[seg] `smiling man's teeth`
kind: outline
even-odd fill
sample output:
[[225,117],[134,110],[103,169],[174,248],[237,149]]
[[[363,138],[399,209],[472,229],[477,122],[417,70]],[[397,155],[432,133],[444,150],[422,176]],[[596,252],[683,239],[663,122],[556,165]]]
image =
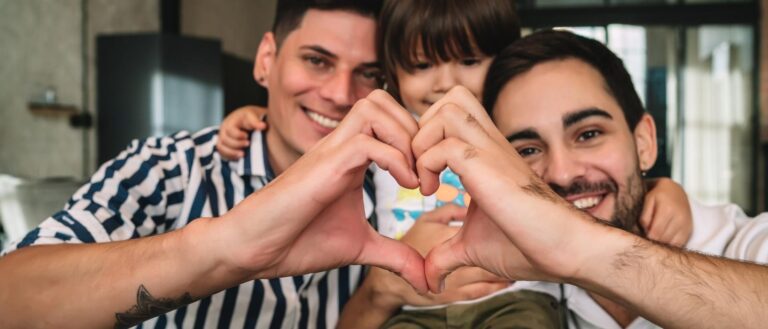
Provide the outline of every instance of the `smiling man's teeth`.
[[585,209],[590,208],[595,206],[600,202],[601,198],[599,197],[586,197],[588,198],[584,198],[573,201],[573,205],[577,207],[579,209]]
[[307,114],[311,119],[319,124],[324,127],[332,129],[337,127],[339,125],[339,121],[326,117],[314,112],[308,111],[306,111]]

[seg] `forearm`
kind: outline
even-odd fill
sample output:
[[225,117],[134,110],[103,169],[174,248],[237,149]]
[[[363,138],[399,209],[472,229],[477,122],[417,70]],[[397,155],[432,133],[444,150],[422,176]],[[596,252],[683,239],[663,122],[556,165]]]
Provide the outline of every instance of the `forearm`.
[[136,306],[146,306],[147,300],[137,300],[141,286],[156,300],[163,300],[173,309],[197,299],[236,284],[239,279],[233,272],[219,266],[210,249],[205,249],[207,242],[202,234],[212,222],[205,219],[199,219],[183,229],[157,236],[121,242],[79,245],[57,245],[28,247],[12,253],[0,259],[0,328],[57,327],[71,327],[75,328],[116,326],[118,314],[134,316],[137,321],[158,315],[136,310]]
[[636,311],[646,318],[664,327],[680,328],[699,327],[732,327],[753,328],[762,326],[768,319],[768,314],[763,311],[768,308],[768,301],[763,297],[768,291],[768,267],[688,252],[660,245],[626,234],[612,234],[612,246],[604,249],[619,251],[606,256],[610,261],[604,262],[583,273],[573,281],[583,287],[613,299]]

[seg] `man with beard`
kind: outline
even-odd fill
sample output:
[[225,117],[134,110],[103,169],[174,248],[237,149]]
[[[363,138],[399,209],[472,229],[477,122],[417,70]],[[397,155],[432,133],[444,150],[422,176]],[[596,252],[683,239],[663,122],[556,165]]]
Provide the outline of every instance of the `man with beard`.
[[[433,250],[426,260],[427,278],[433,290],[449,271],[459,265],[479,265],[506,278],[574,283],[578,286],[544,282],[517,282],[516,288],[545,292],[559,298],[564,322],[576,328],[649,328],[658,325],[678,327],[709,326],[753,327],[763,320],[753,311],[765,306],[765,268],[683,252],[598,225],[582,225],[586,216],[572,213],[575,207],[606,224],[643,237],[638,221],[644,193],[641,177],[654,163],[658,154],[654,121],[644,110],[622,61],[599,42],[560,31],[546,31],[527,36],[500,53],[489,70],[483,99],[485,108],[502,135],[486,127],[485,131],[496,143],[488,143],[487,136],[472,135],[473,126],[464,122],[484,124],[470,98],[456,93],[442,104],[456,104],[463,109],[438,108],[423,117],[413,146],[420,164],[433,172],[448,164],[460,175],[477,205],[469,210],[463,229],[451,241]],[[694,231],[685,249],[719,256],[762,263],[768,262],[768,214],[750,220],[736,205],[705,206],[692,202]],[[439,131],[443,143],[463,152],[457,155],[426,142],[429,131]],[[518,153],[531,170],[522,166],[505,152]],[[429,186],[429,178],[421,172],[422,187]],[[435,121],[444,123],[440,128],[429,128]],[[640,314],[650,315],[653,322],[641,318]],[[526,175],[532,170],[540,179]]]

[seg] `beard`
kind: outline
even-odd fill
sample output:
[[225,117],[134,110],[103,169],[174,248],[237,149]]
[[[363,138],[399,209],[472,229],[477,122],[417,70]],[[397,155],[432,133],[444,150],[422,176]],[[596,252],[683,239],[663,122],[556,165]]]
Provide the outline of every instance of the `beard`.
[[645,236],[645,232],[638,223],[640,217],[643,209],[645,196],[646,192],[645,185],[642,180],[641,172],[639,167],[625,179],[626,190],[620,190],[616,181],[609,179],[597,182],[590,182],[584,179],[578,179],[573,181],[569,186],[565,187],[549,183],[550,187],[559,195],[564,198],[568,196],[584,193],[596,192],[611,193],[616,195],[616,202],[613,213],[610,219],[598,218],[603,222],[637,235]]

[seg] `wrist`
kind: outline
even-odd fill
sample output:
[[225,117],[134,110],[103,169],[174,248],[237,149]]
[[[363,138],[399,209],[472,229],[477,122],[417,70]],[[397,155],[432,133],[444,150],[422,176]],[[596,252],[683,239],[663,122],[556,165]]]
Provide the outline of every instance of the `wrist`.
[[230,285],[243,282],[249,280],[252,274],[236,264],[231,257],[232,249],[227,246],[229,240],[225,230],[224,223],[220,219],[208,218],[199,218],[179,230],[181,250],[185,250],[187,264],[195,264],[193,267],[198,269],[198,277],[204,280],[211,280],[215,282],[220,282]]
[[628,232],[605,225],[594,225],[590,233],[583,236],[589,237],[588,242],[582,243],[578,249],[579,261],[580,266],[574,271],[570,277],[566,277],[564,281],[573,284],[595,291],[601,291],[609,288],[614,283],[609,279],[620,277],[622,272],[628,267],[637,266],[639,260],[645,257],[645,251],[652,243]]

